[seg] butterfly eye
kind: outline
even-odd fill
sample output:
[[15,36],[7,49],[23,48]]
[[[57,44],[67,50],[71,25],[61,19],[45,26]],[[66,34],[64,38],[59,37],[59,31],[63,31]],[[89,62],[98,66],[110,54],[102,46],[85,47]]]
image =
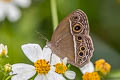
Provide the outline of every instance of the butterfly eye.
[[85,49],[85,47],[83,46],[79,48],[81,49],[80,50],[84,51]]
[[78,20],[80,18],[78,16],[74,16],[73,18],[74,20]]
[[81,31],[81,27],[80,24],[77,24],[73,26],[73,31],[76,32],[80,32]]
[[84,52],[81,51],[77,54],[81,57],[84,55]]
[[82,62],[82,59],[79,59],[77,60],[79,64],[80,63]]
[[82,37],[80,35],[79,37],[78,35],[77,40],[81,42],[82,41]]
[[79,15],[77,14],[72,16],[72,21],[76,22],[79,21]]

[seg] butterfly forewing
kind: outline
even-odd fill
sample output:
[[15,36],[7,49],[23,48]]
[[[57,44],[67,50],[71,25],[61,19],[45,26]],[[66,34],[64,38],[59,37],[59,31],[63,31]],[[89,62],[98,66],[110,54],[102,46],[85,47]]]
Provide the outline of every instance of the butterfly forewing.
[[74,49],[74,45],[71,33],[70,34],[70,30],[68,26],[70,25],[69,20],[68,21],[69,17],[67,17],[62,21],[61,22],[58,26],[54,33],[53,34],[53,35],[50,42],[49,41],[50,46],[48,46],[52,49],[53,53],[57,54],[59,57],[64,58],[65,56],[68,57],[69,61],[73,61],[73,63],[75,59],[73,58],[75,58]]

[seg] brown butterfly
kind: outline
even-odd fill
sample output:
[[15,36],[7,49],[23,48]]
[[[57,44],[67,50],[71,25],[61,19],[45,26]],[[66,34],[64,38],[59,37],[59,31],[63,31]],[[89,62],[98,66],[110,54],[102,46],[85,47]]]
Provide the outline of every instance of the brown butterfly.
[[47,45],[52,49],[53,53],[54,53],[60,57],[62,58],[67,57],[68,59],[68,63],[70,63],[78,67],[82,67],[83,66],[89,62],[93,54],[94,49],[93,47],[93,43],[91,38],[89,34],[90,28],[89,30],[89,25],[87,16],[86,15],[83,11],[78,9],[79,10],[77,10],[73,12],[68,16],[60,22],[60,23],[53,34],[51,40]]

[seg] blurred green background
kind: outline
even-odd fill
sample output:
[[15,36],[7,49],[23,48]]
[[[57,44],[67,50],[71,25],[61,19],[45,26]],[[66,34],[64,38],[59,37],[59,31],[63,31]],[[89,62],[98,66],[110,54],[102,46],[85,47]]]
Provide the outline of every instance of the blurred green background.
[[[91,30],[90,34],[92,37],[94,44],[95,49],[94,54],[92,58],[93,63],[94,62],[99,59],[102,58],[109,62],[111,64],[113,72],[115,70],[120,70],[120,24],[120,0],[55,0],[57,1],[57,5],[59,22],[66,16],[76,9],[80,9],[84,11],[88,16],[90,28]],[[13,23],[9,22],[6,18],[6,20],[2,22],[0,22],[0,43],[2,43],[8,45],[8,54],[9,58],[7,58],[1,61],[3,65],[4,64],[9,63],[11,64],[18,63],[28,63],[32,64],[25,56],[22,51],[21,49],[21,45],[27,43],[37,43],[41,45],[42,47],[44,46],[46,42],[43,38],[43,36],[49,39],[49,41],[52,35],[53,31],[52,17],[51,14],[50,0],[33,0],[32,3],[32,4],[29,8],[21,9],[22,15],[20,19],[17,22]]]

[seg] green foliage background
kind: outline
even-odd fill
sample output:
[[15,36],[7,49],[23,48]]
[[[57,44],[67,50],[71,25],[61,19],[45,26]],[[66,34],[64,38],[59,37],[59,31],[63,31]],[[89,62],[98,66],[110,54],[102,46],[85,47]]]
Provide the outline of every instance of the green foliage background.
[[[102,58],[109,62],[110,63],[112,67],[112,71],[110,75],[115,74],[113,73],[117,74],[112,76],[120,76],[120,41],[120,0],[55,0],[57,1],[57,5],[59,22],[66,16],[73,11],[77,9],[80,9],[84,11],[88,16],[90,27],[91,31],[90,34],[92,37],[94,44],[95,49],[94,54],[92,58],[93,63],[94,62],[98,59]],[[49,39],[49,41],[52,35],[53,31],[52,17],[51,14],[50,0],[33,0],[32,3],[32,4],[29,8],[25,9],[21,9],[22,15],[22,16],[19,21],[18,21],[14,23],[9,22],[7,19],[3,22],[0,23],[0,43],[2,43],[8,45],[9,52],[8,55],[10,57],[1,61],[0,62],[0,63],[4,64],[8,63],[12,64],[19,63],[27,63],[32,64],[25,56],[22,51],[21,49],[21,45],[27,43],[37,43],[41,45],[42,47],[44,46],[46,42],[43,38],[43,36]],[[77,72],[77,76],[76,80],[79,80],[81,74],[79,70],[77,68],[73,67],[71,69],[76,71]],[[0,78],[2,78],[2,73],[1,76]],[[120,79],[115,79],[118,80]]]

